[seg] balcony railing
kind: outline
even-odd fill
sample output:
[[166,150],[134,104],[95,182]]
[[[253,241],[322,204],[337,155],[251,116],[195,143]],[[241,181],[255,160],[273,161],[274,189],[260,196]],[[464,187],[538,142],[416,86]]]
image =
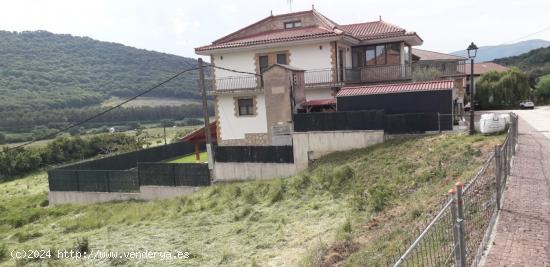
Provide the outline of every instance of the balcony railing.
[[[332,86],[337,87],[345,84],[362,83],[380,83],[385,82],[416,81],[435,80],[445,78],[452,76],[464,75],[465,65],[463,61],[432,61],[428,62],[416,62],[412,64],[382,65],[369,66],[356,68],[333,69],[335,68],[310,70],[305,71],[304,78],[306,87],[325,86]],[[261,89],[263,86],[263,81],[261,76],[242,76],[228,77],[211,80],[206,80],[206,86],[208,91],[224,91],[247,90]]]
[[261,76],[254,76],[251,75],[247,76],[242,76],[228,77],[212,80],[213,79],[205,80],[205,84],[207,91],[226,91],[241,90],[245,90],[258,89],[263,87],[263,84]]
[[398,65],[371,66],[358,68],[310,70],[305,72],[304,77],[306,86],[310,87],[319,85],[338,86],[347,83],[369,83],[407,80],[411,79],[411,65],[400,64]]
[[441,76],[442,77],[455,76],[459,75],[463,75],[465,70],[465,61],[419,61],[421,62],[416,62],[412,64],[412,68],[413,74],[423,72],[432,72]]

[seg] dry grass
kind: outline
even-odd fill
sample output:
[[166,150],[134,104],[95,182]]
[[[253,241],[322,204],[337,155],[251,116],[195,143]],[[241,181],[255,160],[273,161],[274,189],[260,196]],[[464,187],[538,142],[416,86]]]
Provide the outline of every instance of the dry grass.
[[[177,266],[181,265],[204,266],[226,265],[231,266],[315,266],[323,264],[328,252],[333,263],[354,266],[374,265],[392,248],[403,243],[407,232],[431,216],[450,185],[457,179],[464,180],[476,169],[494,144],[502,140],[501,136],[490,137],[455,135],[442,135],[402,141],[394,141],[371,148],[333,154],[320,160],[309,170],[298,176],[278,180],[247,182],[214,185],[187,197],[152,202],[124,202],[81,206],[75,205],[61,205],[53,207],[43,207],[47,190],[46,174],[39,173],[20,180],[0,184],[0,247],[5,246],[8,250],[30,248],[58,249],[73,248],[77,238],[89,238],[89,248],[116,251],[152,250],[157,251],[189,251],[192,258],[185,260],[132,260],[125,262],[115,262],[107,260],[84,261],[51,260],[38,263],[78,265],[111,265],[117,263],[133,265]],[[6,258],[0,265],[14,265],[16,261]]]

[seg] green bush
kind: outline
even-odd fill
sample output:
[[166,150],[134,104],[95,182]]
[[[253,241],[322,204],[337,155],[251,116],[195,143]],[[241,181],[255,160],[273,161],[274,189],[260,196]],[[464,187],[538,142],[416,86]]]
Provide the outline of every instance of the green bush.
[[75,242],[75,250],[81,253],[81,254],[88,253],[90,250],[89,245],[89,241],[87,237],[82,237],[84,238],[77,238],[77,240]]
[[372,187],[368,189],[368,199],[367,197],[368,206],[375,212],[379,212],[383,210],[389,203],[393,198],[393,193],[387,185],[383,184],[379,184]]
[[545,79],[538,84],[538,88],[535,90],[535,94],[537,101],[537,103],[542,104],[546,104],[550,103],[550,79]]
[[477,101],[482,109],[496,109],[517,108],[521,100],[530,99],[531,91],[529,84],[529,80],[527,74],[515,68],[513,68],[503,72],[492,71],[482,75],[480,79],[476,82],[475,97]]
[[0,262],[1,262],[7,258],[8,253],[7,249],[8,250],[5,244],[1,243],[0,244]]

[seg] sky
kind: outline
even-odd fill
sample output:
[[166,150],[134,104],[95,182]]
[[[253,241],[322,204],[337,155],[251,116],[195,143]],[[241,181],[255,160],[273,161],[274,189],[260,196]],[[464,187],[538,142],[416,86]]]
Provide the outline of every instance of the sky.
[[314,6],[316,10],[340,24],[345,24],[378,20],[380,15],[383,20],[400,26],[409,31],[416,31],[424,41],[422,48],[442,52],[449,52],[464,49],[473,41],[479,46],[509,43],[535,38],[550,40],[550,21],[547,14],[550,9],[550,0],[425,0],[421,1],[405,0],[382,1],[378,0],[294,0],[290,5],[288,0],[228,0],[224,1],[202,0],[37,0],[0,0],[0,30],[16,31],[39,30],[90,37],[97,40],[121,43],[130,46],[188,57],[197,57],[194,52],[195,47],[208,44],[216,39],[266,17],[272,12],[276,15],[290,12],[309,10]]

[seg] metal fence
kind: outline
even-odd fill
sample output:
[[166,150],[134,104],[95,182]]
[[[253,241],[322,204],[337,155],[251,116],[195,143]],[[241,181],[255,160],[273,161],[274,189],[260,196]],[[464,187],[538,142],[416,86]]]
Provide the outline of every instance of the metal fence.
[[[208,171],[207,164],[190,164],[191,166],[184,166],[174,167],[174,164],[158,162],[168,159],[193,153],[195,145],[185,142],[180,142],[172,144],[116,155],[100,159],[90,160],[64,166],[48,171],[49,191],[72,191],[95,192],[138,192],[140,185],[187,185],[191,186],[202,185],[208,185],[210,181],[208,175],[205,179],[204,170]],[[170,176],[163,175],[167,172],[159,172],[149,171],[153,165],[148,165],[144,162],[155,162],[157,168],[171,170]],[[176,164],[180,166],[189,164]]]
[[294,161],[293,146],[217,146],[214,153],[216,162],[239,162],[262,163],[293,163]]
[[363,111],[349,111],[335,112],[313,113],[298,113],[294,115],[294,132],[324,131],[357,130],[383,130],[389,134],[423,133],[429,131],[446,131],[453,130],[453,125],[459,125],[464,119],[462,115],[454,114],[443,114],[435,112],[425,113],[385,114],[383,110],[367,110]]
[[173,186],[205,186],[210,185],[210,179],[208,165],[201,163],[188,163],[184,164],[172,163],[138,163],[138,176],[140,185],[150,185]]
[[510,170],[510,165],[518,140],[518,116],[512,113],[510,115],[511,120],[504,144],[495,147],[495,151],[486,161],[482,167],[465,186],[458,184],[449,191],[449,198],[438,213],[400,256],[398,260],[394,262],[393,266],[476,266],[480,261],[484,251],[488,244],[489,237],[495,223],[496,217],[500,209],[500,203]]

